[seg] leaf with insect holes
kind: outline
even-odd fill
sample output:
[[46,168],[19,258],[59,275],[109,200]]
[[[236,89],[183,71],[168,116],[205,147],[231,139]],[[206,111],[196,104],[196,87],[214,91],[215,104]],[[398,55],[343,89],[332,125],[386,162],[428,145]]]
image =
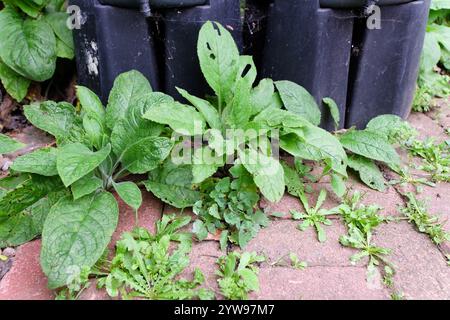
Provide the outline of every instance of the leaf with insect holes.
[[303,117],[315,125],[319,125],[321,121],[321,113],[319,108],[313,96],[305,89],[301,86],[297,84],[290,81],[277,81],[275,84],[280,94],[282,100],[286,109],[290,111]]
[[118,120],[122,119],[129,107],[135,103],[137,99],[148,93],[152,92],[152,88],[148,80],[139,72],[135,70],[120,74],[115,80],[114,84],[109,96],[108,104],[106,110],[106,123],[109,128],[113,129]]
[[55,289],[66,285],[72,268],[92,267],[103,254],[117,225],[119,212],[118,205],[112,194],[105,192],[91,195],[74,201],[69,197],[61,199],[50,211],[44,225],[42,236],[42,247],[40,259],[42,269],[47,276],[49,288]]
[[65,186],[67,187],[88,174],[98,167],[109,155],[111,151],[111,147],[109,144],[104,148],[99,151],[95,152],[92,151],[84,145],[79,143],[75,143],[73,144],[68,144],[58,149],[57,160],[57,170]]
[[27,154],[17,158],[11,167],[11,169],[18,172],[22,172],[33,173],[45,176],[54,176],[58,175],[56,164],[57,154],[57,148],[43,148]]
[[25,147],[23,143],[16,141],[6,135],[0,133],[0,155],[3,154],[11,153],[19,150]]
[[114,183],[113,186],[116,191],[120,197],[124,202],[135,210],[138,210],[142,204],[142,195],[141,191],[137,185],[135,183],[131,182],[123,182],[119,183]]
[[370,131],[365,131],[351,130],[340,137],[341,144],[348,150],[354,153],[365,157],[371,159],[387,163],[388,164],[396,165],[400,163],[400,157],[392,146],[383,135]]
[[235,42],[231,34],[220,24],[208,21],[203,26],[200,30],[197,47],[197,51],[202,72],[207,82],[217,95],[219,104],[220,109],[225,103],[231,99],[238,69],[239,52]]

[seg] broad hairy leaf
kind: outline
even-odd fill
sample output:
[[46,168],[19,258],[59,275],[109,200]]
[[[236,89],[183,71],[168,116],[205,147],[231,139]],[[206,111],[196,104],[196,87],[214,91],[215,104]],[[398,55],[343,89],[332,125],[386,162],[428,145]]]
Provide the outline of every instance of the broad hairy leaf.
[[253,109],[251,103],[251,92],[253,84],[256,79],[257,73],[255,65],[251,56],[240,56],[239,59],[238,69],[233,92],[233,97],[225,109],[222,116],[230,127],[239,129],[244,127],[248,122],[248,121],[253,114]]
[[346,177],[347,156],[338,139],[324,130],[317,127],[309,126],[300,129],[303,136],[302,140],[297,134],[289,134],[280,138],[280,147],[292,155],[303,159],[315,161],[326,160],[330,161],[334,171]]
[[107,158],[111,151],[111,146],[109,145],[99,151],[94,152],[84,145],[79,143],[74,143],[72,144],[68,144],[63,146],[58,149],[57,158],[57,169],[60,177],[66,187],[70,186],[72,184],[94,170]]
[[371,159],[387,163],[388,164],[399,164],[400,158],[395,150],[383,135],[367,130],[362,131],[353,130],[346,133],[340,137],[341,144],[348,150],[354,153],[365,157]]
[[344,196],[346,191],[346,187],[344,179],[338,174],[332,174],[331,177],[331,183],[333,191],[338,197],[342,197]]
[[371,160],[361,156],[357,155],[351,155],[348,159],[348,166],[352,169],[358,172],[361,179],[365,184],[371,188],[379,191],[384,192],[386,188],[385,184],[385,180],[380,170],[376,164]]
[[319,125],[321,121],[321,113],[319,108],[313,96],[305,89],[301,86],[295,83],[288,81],[279,81],[275,83],[276,87],[278,90],[285,107],[288,110],[303,117],[315,125]]
[[51,134],[57,138],[58,143],[65,142],[79,142],[83,140],[84,131],[83,131],[81,118],[76,114],[75,109],[71,104],[63,102],[58,103],[51,101],[47,101],[41,103],[24,106],[24,113],[28,121],[29,121],[36,127]]
[[152,121],[170,126],[175,131],[181,134],[193,136],[194,134],[203,134],[206,125],[204,117],[192,107],[176,102],[169,103],[161,103],[154,106],[144,114],[144,118]]
[[53,12],[51,13],[47,13],[44,17],[46,22],[50,25],[56,36],[57,46],[57,55],[62,58],[73,59],[75,54],[74,51],[74,44],[72,32],[67,26],[67,21],[69,17],[68,13],[62,12]]
[[252,174],[255,183],[263,195],[271,202],[276,202],[280,201],[284,194],[285,188],[284,172],[282,167],[278,160],[267,156],[252,149],[247,149],[243,151],[240,151],[239,156],[240,160],[248,172]]
[[238,69],[239,53],[238,49],[234,40],[230,33],[218,23],[208,22],[203,25],[200,31],[197,47],[200,64],[201,69],[206,80],[209,85],[215,92],[218,98],[219,110],[223,108],[225,103],[230,100]]
[[142,96],[151,92],[152,88],[148,80],[139,71],[133,70],[119,75],[115,80],[114,85],[110,93],[108,104],[106,111],[106,120],[107,126],[111,129],[113,129],[117,121],[123,118],[128,108],[138,99]]
[[169,155],[173,147],[173,143],[169,138],[159,137],[149,137],[141,140],[132,145],[123,152],[121,159],[122,166],[131,173],[138,174],[146,173],[154,169],[164,161]]
[[11,216],[19,213],[31,206],[55,190],[59,190],[63,187],[59,178],[55,177],[47,177],[35,175],[31,175],[22,181],[14,188],[10,190],[0,199],[0,218],[2,217]]
[[160,103],[171,102],[175,101],[170,96],[157,92],[154,93],[149,93],[136,100],[126,111],[122,119],[118,121],[113,130],[111,136],[111,142],[114,153],[118,156],[120,156],[126,148],[140,140],[145,138],[159,136],[165,126],[143,118],[143,115],[150,110],[156,105]]
[[112,194],[105,192],[90,195],[74,201],[71,197],[65,197],[53,206],[45,222],[42,234],[41,266],[48,279],[48,288],[55,289],[67,284],[67,280],[75,268],[92,267],[103,254],[117,225],[119,212],[118,205]]
[[31,83],[30,80],[22,76],[13,70],[0,60],[0,79],[3,85],[6,90],[16,101],[21,102],[26,96],[28,92],[28,89]]
[[217,157],[213,155],[213,151],[207,147],[202,147],[195,150],[193,159],[192,172],[193,178],[192,183],[197,184],[202,182],[216,173],[219,168],[224,165],[223,157]]
[[93,91],[88,88],[81,86],[76,86],[76,94],[79,101],[82,107],[82,111],[97,118],[102,124],[105,120],[105,113],[106,115],[105,109],[102,103],[99,98]]
[[43,148],[27,154],[17,158],[11,167],[12,170],[20,172],[35,173],[44,176],[54,176],[58,175],[57,166],[56,168],[57,148]]
[[177,89],[181,96],[182,96],[187,100],[201,113],[208,124],[210,128],[221,130],[222,126],[220,116],[216,108],[208,101],[191,95],[185,90],[178,88]]
[[16,141],[8,136],[0,133],[0,155],[3,154],[11,153],[19,150],[25,147],[23,143]]
[[273,99],[275,92],[275,88],[273,80],[269,79],[262,79],[256,87],[252,89],[250,96],[250,102],[252,110],[252,115],[258,114],[265,109],[273,105]]
[[56,39],[53,31],[49,25],[43,20],[36,20],[27,18],[23,19],[21,15],[11,7],[7,7],[0,11],[0,41],[0,59],[16,72],[25,77],[32,80],[41,82],[49,79],[52,77],[56,67]]
[[387,138],[390,136],[391,132],[397,130],[405,121],[401,118],[399,116],[387,114],[388,115],[382,115],[375,118],[370,121],[366,127],[365,131],[371,131],[382,135]]
[[137,185],[135,183],[128,181],[129,182],[114,183],[113,186],[115,190],[124,202],[135,210],[138,210],[142,204],[142,195],[141,191]]
[[144,184],[147,190],[152,193],[158,198],[167,203],[177,208],[182,209],[194,206],[197,201],[201,200],[201,192],[197,191],[185,187],[173,185],[169,185],[149,180],[144,182]]
[[93,174],[88,174],[75,182],[71,185],[71,189],[73,196],[74,200],[76,200],[92,193],[99,189],[103,187],[103,181],[99,178],[97,177]]

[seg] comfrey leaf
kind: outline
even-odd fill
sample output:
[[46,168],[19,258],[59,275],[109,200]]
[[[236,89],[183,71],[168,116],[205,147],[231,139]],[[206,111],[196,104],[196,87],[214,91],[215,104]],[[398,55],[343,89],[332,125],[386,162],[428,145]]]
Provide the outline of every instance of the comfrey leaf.
[[135,210],[138,210],[142,204],[142,194],[139,188],[135,183],[131,182],[124,182],[120,183],[114,183],[113,186],[122,200],[131,207]]
[[361,156],[355,155],[351,155],[348,159],[348,166],[352,169],[358,172],[362,181],[368,186],[373,189],[377,190],[383,193],[386,189],[385,180],[380,170],[376,164],[371,160]]
[[55,289],[67,284],[67,280],[73,268],[92,267],[103,254],[117,225],[119,212],[116,200],[110,193],[103,192],[98,194],[87,196],[75,201],[68,197],[62,199],[52,208],[44,225],[42,236],[41,267],[48,278],[48,288]]
[[84,145],[79,143],[72,144],[68,144],[58,149],[57,158],[57,170],[65,186],[67,187],[94,170],[107,158],[111,151],[111,146],[109,145],[97,152],[92,151]]
[[44,176],[54,176],[58,175],[56,164],[57,154],[57,148],[43,148],[27,154],[17,158],[11,167],[12,170],[19,172],[33,173],[38,174]]
[[19,150],[25,147],[23,143],[15,141],[15,140],[3,134],[0,134],[0,155],[3,154],[11,153]]

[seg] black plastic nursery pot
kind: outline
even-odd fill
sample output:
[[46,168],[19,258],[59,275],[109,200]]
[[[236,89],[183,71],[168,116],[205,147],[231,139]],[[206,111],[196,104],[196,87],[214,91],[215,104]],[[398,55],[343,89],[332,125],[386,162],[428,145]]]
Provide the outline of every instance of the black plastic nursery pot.
[[[414,94],[429,8],[431,0],[246,0],[245,18],[241,16],[240,0],[150,0],[150,5],[145,14],[140,11],[142,0],[70,0],[71,4],[78,5],[82,13],[82,28],[75,31],[75,37],[80,83],[90,87],[106,101],[116,75],[131,69],[137,69],[149,78],[154,89],[179,97],[174,87],[182,87],[194,94],[201,96],[210,92],[201,74],[196,52],[198,32],[205,21],[211,20],[218,21],[231,31],[242,52],[253,55],[261,78],[269,77],[275,80],[290,80],[300,84],[310,91],[320,105],[323,97],[331,97],[337,102],[341,115],[341,128],[355,126],[362,128],[374,117],[383,114],[395,114],[405,118],[409,113]],[[375,2],[380,8],[379,29],[368,27],[368,19],[373,19],[372,13],[365,15],[363,8]],[[322,106],[323,112],[322,127],[332,130],[334,126],[328,111]]]

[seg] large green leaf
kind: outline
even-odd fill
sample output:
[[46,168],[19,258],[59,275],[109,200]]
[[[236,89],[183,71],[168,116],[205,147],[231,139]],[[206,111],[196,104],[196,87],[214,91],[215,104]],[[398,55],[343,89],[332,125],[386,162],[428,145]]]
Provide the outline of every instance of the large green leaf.
[[119,156],[131,145],[142,139],[160,135],[164,127],[163,125],[154,122],[143,118],[143,115],[150,110],[156,105],[160,103],[171,102],[175,101],[169,96],[161,93],[155,92],[143,96],[130,106],[126,111],[124,116],[114,127],[111,137],[111,142],[114,153]]
[[254,111],[251,102],[251,95],[252,87],[257,75],[256,67],[251,56],[239,56],[238,72],[237,74],[233,92],[233,98],[229,103],[225,109],[222,116],[230,127],[240,129],[244,127],[248,122]]
[[203,134],[205,127],[205,120],[203,116],[193,108],[193,107],[176,102],[169,103],[161,103],[154,106],[144,114],[144,118],[155,122],[168,125],[175,131],[181,134],[192,136],[196,134]]
[[305,89],[299,85],[289,81],[279,81],[275,83],[286,109],[290,111],[303,117],[315,125],[319,125],[321,121],[321,113],[319,108],[313,96]]
[[59,190],[63,187],[59,178],[53,177],[48,177],[33,175],[21,182],[15,188],[8,190],[6,194],[0,199],[0,218],[2,217],[11,216],[19,213],[31,206],[55,190]]
[[149,172],[157,167],[168,157],[173,146],[173,142],[170,139],[161,137],[150,137],[141,140],[132,145],[123,152],[121,159],[123,168],[134,174],[141,174]]
[[57,166],[56,168],[57,149],[53,148],[43,148],[27,154],[17,158],[11,167],[11,169],[15,171],[22,172],[33,173],[45,176],[54,176],[58,175]]
[[106,114],[105,109],[102,103],[97,95],[93,91],[88,88],[81,86],[77,86],[76,89],[77,97],[81,105],[83,112],[91,115],[99,120],[103,124],[105,120],[105,116]]
[[52,208],[44,225],[42,236],[41,267],[48,278],[48,287],[54,289],[66,285],[68,277],[74,272],[74,268],[79,270],[84,267],[92,267],[103,254],[117,225],[119,210],[115,198],[109,193],[104,192],[84,197],[75,201],[68,197],[63,198]]
[[10,7],[8,7],[0,11],[0,47],[0,58],[14,71],[27,78],[36,81],[45,81],[52,77],[56,67],[56,39],[53,31],[49,25],[43,20],[23,19],[20,14]]
[[79,143],[74,143],[72,144],[68,144],[58,149],[57,160],[57,170],[65,186],[67,187],[94,170],[107,158],[111,151],[111,147],[109,144],[104,148],[97,152],[92,151],[84,145]]
[[232,91],[238,70],[239,52],[234,39],[228,31],[218,23],[206,22],[200,31],[197,48],[201,69],[209,86],[214,90],[218,98],[219,110],[223,108],[224,104],[229,101],[232,95]]
[[247,149],[239,154],[240,160],[248,172],[252,174],[255,183],[263,195],[271,202],[276,202],[280,201],[284,194],[285,189],[284,172],[283,168],[279,162],[279,161],[271,157],[266,156],[251,149]]
[[71,185],[71,188],[74,200],[76,200],[92,193],[99,189],[103,186],[103,181],[99,178],[97,177],[93,174],[89,174],[78,180]]
[[201,192],[197,191],[185,187],[173,185],[169,185],[149,180],[144,182],[144,184],[147,190],[152,193],[158,198],[167,203],[177,208],[182,209],[194,206],[197,201],[201,200]]
[[196,108],[203,116],[209,125],[210,128],[221,130],[222,126],[220,116],[218,112],[214,106],[208,101],[191,95],[185,90],[177,88],[178,92]]
[[299,129],[302,137],[294,133],[284,136],[280,138],[280,147],[292,155],[303,159],[315,161],[327,160],[331,162],[332,167],[334,171],[346,177],[347,157],[345,151],[337,138],[324,130],[317,127],[309,126]]
[[123,118],[128,108],[133,104],[143,95],[150,93],[152,90],[150,83],[141,73],[135,70],[130,71],[119,75],[115,80],[114,85],[110,93],[106,114],[106,120],[107,126],[111,129],[113,129],[118,120]]
[[365,130],[363,131],[351,130],[340,137],[340,141],[346,149],[354,153],[365,157],[371,159],[395,165],[400,163],[400,158],[395,150],[387,140],[387,138],[375,132]]
[[57,55],[62,58],[74,59],[74,52],[74,44],[72,31],[67,26],[67,21],[69,17],[68,13],[62,12],[53,12],[45,15],[45,21],[50,25],[54,32],[56,36],[57,44]]
[[0,248],[11,246],[18,246],[27,242],[35,238],[41,234],[44,222],[52,206],[60,199],[64,192],[53,192],[46,197],[40,200],[28,208],[21,212],[8,218],[0,223]]
[[81,118],[76,114],[75,109],[71,104],[63,102],[58,103],[51,101],[47,101],[41,103],[24,106],[24,113],[27,119],[36,127],[49,133],[57,138],[58,143],[67,142],[79,142],[83,140],[84,131],[83,131]]
[[120,197],[124,202],[135,210],[138,210],[142,204],[142,195],[141,191],[138,186],[134,183],[133,182],[127,181],[128,182],[116,183],[113,184],[114,188]]
[[371,160],[361,156],[355,155],[351,155],[348,159],[348,166],[352,169],[358,172],[362,182],[371,188],[379,191],[384,192],[386,188],[385,184],[385,180],[380,170],[376,164]]
[[16,101],[20,102],[26,97],[31,81],[17,73],[0,60],[0,79],[3,85],[6,90]]
[[25,145],[3,134],[0,134],[0,155],[17,151],[25,147]]

